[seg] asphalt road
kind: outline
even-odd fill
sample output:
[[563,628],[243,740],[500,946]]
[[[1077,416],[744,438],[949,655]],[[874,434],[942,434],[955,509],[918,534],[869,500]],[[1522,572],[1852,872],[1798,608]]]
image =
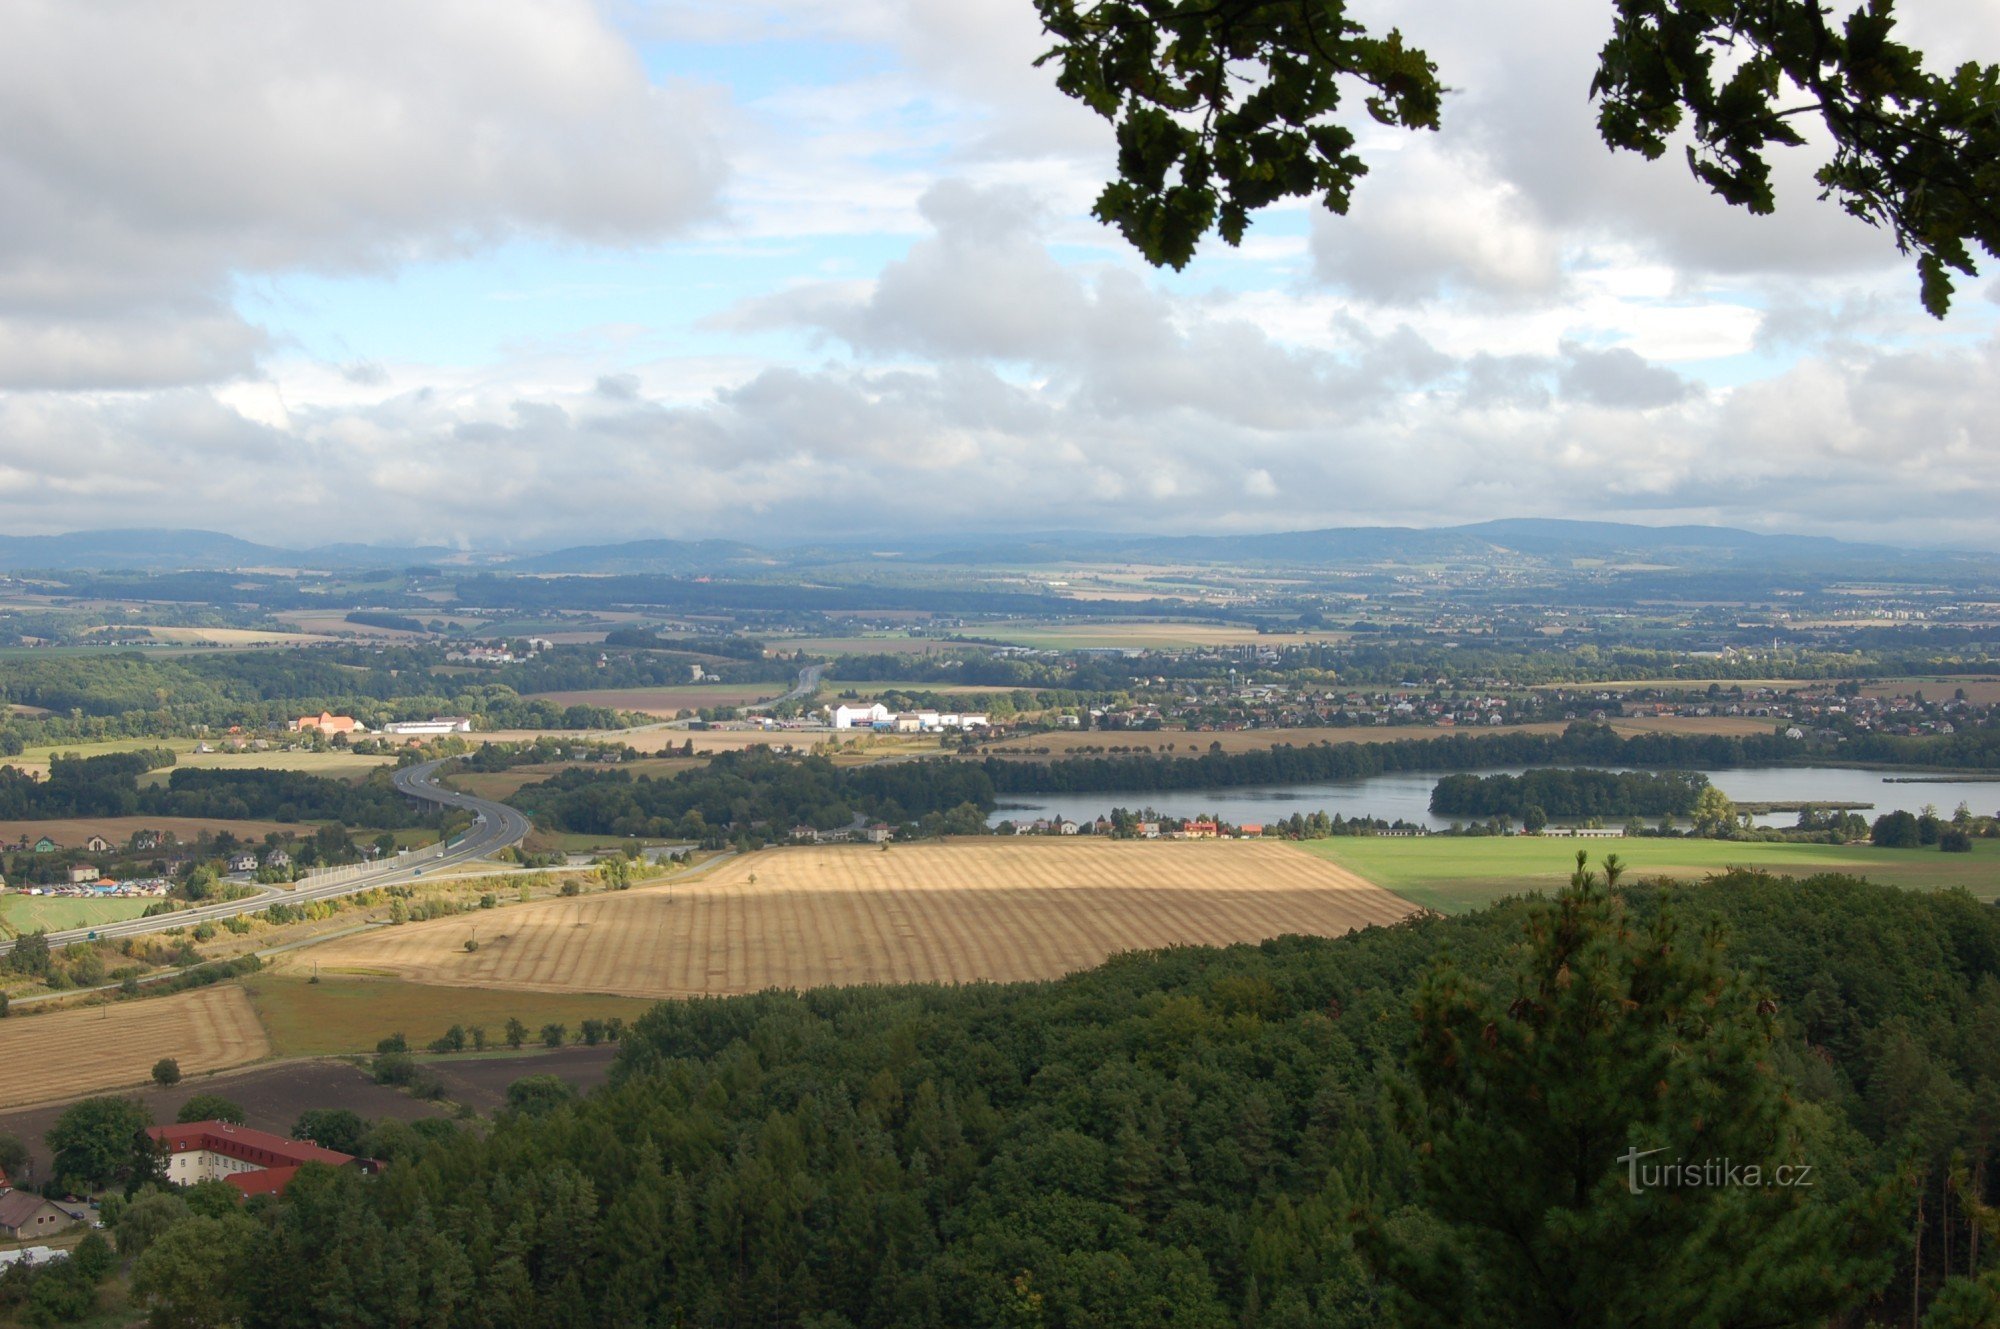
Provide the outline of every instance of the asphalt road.
[[[526,816],[510,806],[444,788],[436,782],[436,771],[441,762],[433,761],[398,770],[391,777],[398,791],[417,799],[462,808],[475,813],[474,825],[455,840],[401,855],[353,875],[319,883],[306,878],[289,891],[267,892],[238,900],[208,904],[160,915],[50,933],[47,939],[52,947],[90,938],[119,938],[260,911],[278,900],[296,905],[414,881],[429,873],[475,861],[521,841],[531,828]],[[13,941],[0,942],[0,955],[12,950]]]

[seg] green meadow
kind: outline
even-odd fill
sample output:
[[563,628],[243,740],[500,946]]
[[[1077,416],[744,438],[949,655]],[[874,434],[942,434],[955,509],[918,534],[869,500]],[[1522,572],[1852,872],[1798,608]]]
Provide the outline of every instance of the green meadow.
[[1863,846],[1645,838],[1577,841],[1534,837],[1431,837],[1420,838],[1342,837],[1299,843],[1300,849],[1329,860],[1416,903],[1449,914],[1477,909],[1505,896],[1556,888],[1568,879],[1578,849],[1586,849],[1594,863],[1614,852],[1627,867],[1627,877],[1697,878],[1740,866],[1794,877],[1836,871],[1909,888],[1965,887],[1982,900],[2000,899],[2000,841],[1978,840],[1970,854],[1945,854],[1934,848],[1894,850]]

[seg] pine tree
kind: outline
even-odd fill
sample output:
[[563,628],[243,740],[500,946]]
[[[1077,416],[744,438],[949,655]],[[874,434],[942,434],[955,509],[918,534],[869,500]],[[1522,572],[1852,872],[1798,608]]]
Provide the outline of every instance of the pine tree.
[[[1415,1005],[1419,1027],[1401,1107],[1402,1125],[1416,1148],[1429,1221],[1371,1221],[1363,1235],[1368,1258],[1395,1289],[1405,1323],[1505,1327],[1569,1325],[1686,1326],[1815,1323],[1863,1300],[1889,1274],[1893,1208],[1882,1191],[1848,1205],[1816,1203],[1810,1185],[1775,1185],[1774,1169],[1813,1163],[1800,1154],[1797,1109],[1768,1065],[1777,1005],[1723,961],[1719,935],[1688,936],[1668,910],[1645,922],[1632,920],[1616,887],[1615,857],[1600,880],[1581,853],[1569,887],[1532,910],[1509,993],[1487,990],[1446,961],[1425,977]],[[1758,1168],[1760,1184],[1727,1184],[1727,1165]]]

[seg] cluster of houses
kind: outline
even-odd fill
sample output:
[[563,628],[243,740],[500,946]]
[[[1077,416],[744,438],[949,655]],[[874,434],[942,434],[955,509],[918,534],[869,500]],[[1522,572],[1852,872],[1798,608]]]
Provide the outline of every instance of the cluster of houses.
[[[1264,826],[1255,822],[1233,826],[1211,819],[1168,819],[1140,820],[1130,825],[1130,833],[1138,839],[1190,839],[1257,838],[1264,834]],[[1014,833],[1021,834],[1065,836],[1087,834],[1110,836],[1117,833],[1118,828],[1109,817],[1100,817],[1091,822],[1080,822],[1060,816],[1053,818],[1038,818],[1030,822],[1015,825]]]
[[1788,737],[1804,737],[1806,726],[1834,732],[1844,729],[1900,736],[1947,735],[1983,717],[1986,708],[1957,698],[1917,700],[1912,696],[1849,695],[1829,686],[1795,691],[1724,683],[1722,696],[1696,701],[1685,697],[1685,685],[1631,690],[1621,694],[1584,688],[1559,691],[1557,697],[1590,702],[1627,717],[1748,717],[1795,722],[1787,731]]
[[[381,731],[387,734],[418,736],[471,732],[473,722],[467,717],[433,717],[427,720],[400,721],[384,724]],[[294,732],[316,731],[327,736],[367,733],[367,727],[351,716],[323,712],[316,715],[301,716],[288,723],[287,728]]]
[[[1199,732],[1368,724],[1431,724],[1443,727],[1504,724],[1510,716],[1510,699],[1486,693],[1448,697],[1415,695],[1398,691],[1372,692],[1271,684],[1189,687],[1178,700],[1091,709],[1091,728],[1108,730],[1157,728],[1167,724]],[[1081,727],[1081,717],[1070,716],[1066,727]]]
[[954,730],[982,729],[988,727],[988,718],[983,714],[964,714],[924,710],[909,712],[891,712],[884,704],[878,703],[839,704],[828,708],[831,727],[836,730],[866,729],[878,732],[907,733],[932,733]]

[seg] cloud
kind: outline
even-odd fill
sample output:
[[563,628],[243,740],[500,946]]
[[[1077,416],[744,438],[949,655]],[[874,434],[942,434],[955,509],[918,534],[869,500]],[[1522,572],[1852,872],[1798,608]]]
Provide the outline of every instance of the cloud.
[[652,85],[634,53],[583,0],[495,7],[460,0],[278,8],[237,0],[102,8],[29,0],[10,9],[0,68],[0,335],[25,351],[9,385],[126,387],[211,381],[248,371],[262,338],[228,307],[232,279],[257,272],[385,272],[412,258],[462,253],[515,235],[608,244],[642,243],[673,232],[712,210],[721,173],[707,127],[716,113],[696,90]]
[[1610,408],[1645,409],[1675,405],[1697,394],[1694,385],[1669,369],[1648,362],[1631,350],[1621,347],[1597,352],[1570,342],[1562,346],[1563,363],[1558,380],[1562,395],[1567,399]]

